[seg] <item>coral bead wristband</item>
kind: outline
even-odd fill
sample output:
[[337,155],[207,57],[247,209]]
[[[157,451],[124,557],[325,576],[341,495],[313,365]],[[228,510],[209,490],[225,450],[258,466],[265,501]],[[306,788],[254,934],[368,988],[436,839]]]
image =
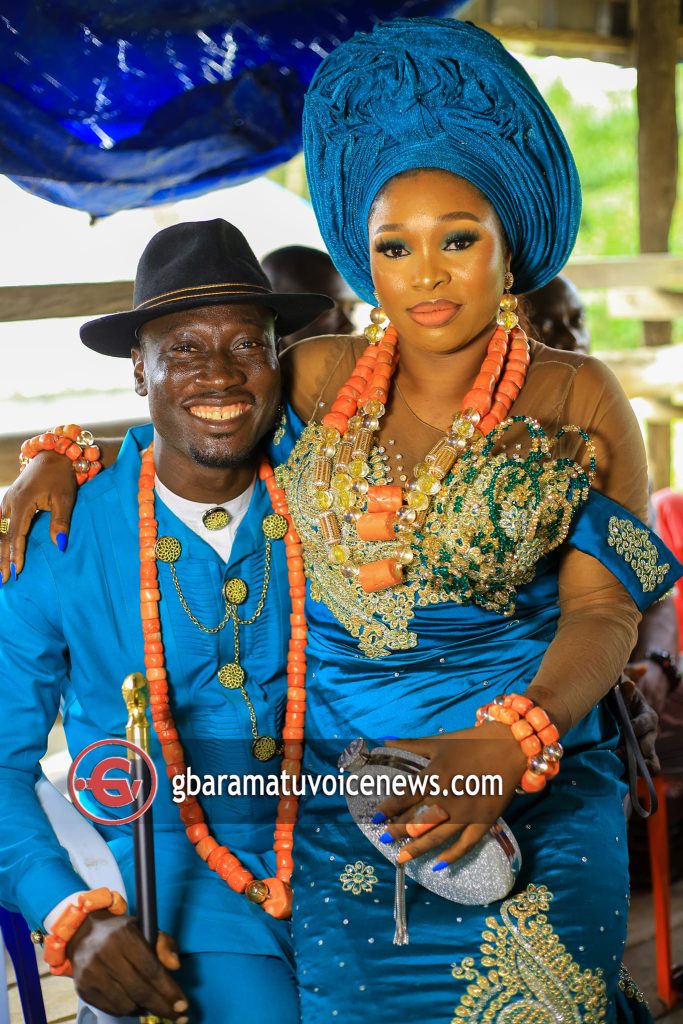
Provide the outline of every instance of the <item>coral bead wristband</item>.
[[54,451],[67,457],[71,460],[78,484],[80,485],[93,478],[102,469],[100,448],[95,444],[92,433],[75,424],[56,426],[53,430],[31,438],[22,444],[19,460],[21,472],[40,451]]
[[515,694],[499,695],[490,703],[478,709],[476,713],[477,726],[486,721],[496,721],[509,726],[513,736],[518,742],[527,759],[527,766],[520,783],[521,791],[529,793],[541,791],[549,778],[553,778],[559,772],[559,762],[564,752],[559,740],[559,733],[544,710],[536,705],[530,698]]
[[67,945],[84,922],[90,913],[105,909],[117,917],[127,912],[127,903],[118,892],[102,887],[79,895],[77,904],[70,904],[62,913],[54,924],[52,930],[45,938],[43,946],[45,961],[53,975],[61,975],[73,976],[72,965],[66,954]]

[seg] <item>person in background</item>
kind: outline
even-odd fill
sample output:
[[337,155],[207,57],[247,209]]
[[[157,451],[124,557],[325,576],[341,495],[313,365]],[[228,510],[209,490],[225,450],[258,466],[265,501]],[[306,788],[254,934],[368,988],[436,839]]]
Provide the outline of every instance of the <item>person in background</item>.
[[548,346],[555,349],[588,354],[590,338],[585,316],[585,308],[580,295],[573,283],[562,275],[558,275],[540,289],[525,296],[524,309],[538,339]]
[[273,251],[262,259],[262,265],[274,288],[284,288],[289,293],[320,293],[330,296],[334,301],[334,306],[320,315],[315,321],[304,328],[280,340],[280,352],[293,343],[315,336],[332,334],[345,335],[354,333],[353,310],[360,301],[337,271],[327,253],[308,246],[290,245]]

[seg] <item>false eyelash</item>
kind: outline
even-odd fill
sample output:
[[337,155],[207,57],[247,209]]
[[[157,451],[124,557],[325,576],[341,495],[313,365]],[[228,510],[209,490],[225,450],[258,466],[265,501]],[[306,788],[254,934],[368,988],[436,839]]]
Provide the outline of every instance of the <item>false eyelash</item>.
[[448,245],[455,241],[462,241],[470,243],[478,241],[480,237],[476,231],[468,230],[464,230],[454,231],[448,235],[444,241],[444,245]]
[[384,253],[392,249],[400,248],[409,249],[404,242],[398,239],[384,239],[377,241],[375,246],[376,252]]

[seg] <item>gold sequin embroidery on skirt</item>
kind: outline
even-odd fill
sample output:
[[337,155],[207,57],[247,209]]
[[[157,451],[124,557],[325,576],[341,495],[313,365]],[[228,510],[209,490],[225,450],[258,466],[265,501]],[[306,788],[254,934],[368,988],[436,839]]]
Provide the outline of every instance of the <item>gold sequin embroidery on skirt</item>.
[[526,889],[502,903],[499,917],[488,916],[482,936],[480,967],[476,966],[474,958],[466,957],[452,969],[454,979],[466,983],[466,989],[456,1009],[452,1024],[495,1024],[503,1021],[507,1024],[597,1024],[606,1020],[607,1006],[606,988],[601,970],[582,969],[560,941],[546,914],[554,897],[546,886],[530,884]]

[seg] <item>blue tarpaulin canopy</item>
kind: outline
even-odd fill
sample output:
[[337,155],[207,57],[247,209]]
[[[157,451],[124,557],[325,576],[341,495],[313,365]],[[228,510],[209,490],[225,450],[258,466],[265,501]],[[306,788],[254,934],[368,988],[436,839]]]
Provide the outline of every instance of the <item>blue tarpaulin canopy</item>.
[[164,2],[129,0],[13,0],[0,8],[0,170],[22,187],[43,198],[99,216],[200,194],[215,188],[248,180],[291,158],[299,151],[303,95],[315,70],[325,54],[356,31],[369,30],[376,21],[401,16],[454,14],[467,0],[445,3],[418,0],[333,3],[193,0]]

